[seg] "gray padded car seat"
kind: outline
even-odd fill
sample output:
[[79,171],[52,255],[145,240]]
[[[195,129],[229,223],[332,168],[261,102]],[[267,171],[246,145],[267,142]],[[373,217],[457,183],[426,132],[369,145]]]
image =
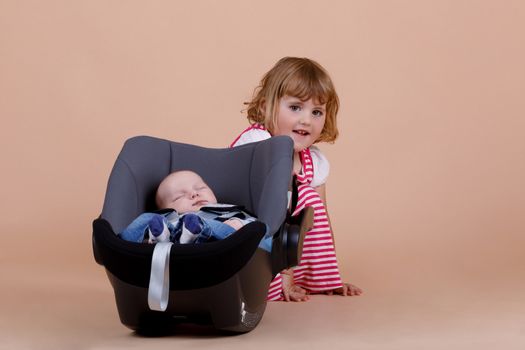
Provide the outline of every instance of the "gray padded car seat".
[[[157,330],[177,322],[208,323],[221,330],[240,332],[250,331],[259,323],[265,310],[268,286],[278,271],[298,264],[301,252],[304,233],[311,225],[311,211],[291,217],[290,191],[292,187],[293,142],[288,136],[274,137],[268,140],[227,149],[212,149],[140,135],[126,141],[115,163],[108,182],[102,213],[93,223],[93,246],[95,261],[104,266],[114,290],[118,312],[122,323],[131,329],[140,331]],[[258,219],[223,240],[196,245],[173,244],[170,249],[169,272],[169,300],[165,312],[151,310],[148,305],[148,290],[154,245],[124,241],[117,236],[135,217],[144,212],[154,210],[154,199],[156,188],[163,178],[173,171],[185,169],[197,172],[215,193],[219,202],[242,205]],[[257,247],[264,235],[273,235],[272,253]]]

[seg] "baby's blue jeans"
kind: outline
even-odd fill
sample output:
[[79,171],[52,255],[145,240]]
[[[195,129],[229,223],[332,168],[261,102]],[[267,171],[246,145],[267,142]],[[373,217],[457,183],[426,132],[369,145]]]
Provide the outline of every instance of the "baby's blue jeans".
[[[179,220],[174,224],[168,221],[165,215],[154,213],[143,213],[136,218],[124,231],[120,233],[120,237],[125,240],[138,243],[142,242],[150,221],[155,216],[162,215],[164,223],[166,224],[170,233],[170,241],[176,242],[182,230],[182,220]],[[217,220],[203,219],[201,218],[203,223],[203,227],[194,243],[203,243],[211,239],[216,240],[224,239],[236,231],[234,228]],[[259,247],[269,252],[271,251],[272,241],[272,237],[265,237],[260,243]]]

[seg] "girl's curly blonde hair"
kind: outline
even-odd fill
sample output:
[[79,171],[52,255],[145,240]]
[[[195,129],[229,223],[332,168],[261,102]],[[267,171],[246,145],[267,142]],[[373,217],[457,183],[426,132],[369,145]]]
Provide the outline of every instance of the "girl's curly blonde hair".
[[247,118],[251,124],[260,123],[271,133],[275,130],[279,101],[284,95],[295,97],[305,101],[311,98],[317,103],[326,105],[326,118],[324,126],[319,138],[314,142],[334,142],[338,135],[336,118],[339,107],[339,100],[333,84],[328,74],[320,64],[307,58],[285,57],[278,61],[272,69],[266,73],[254,91],[253,99],[247,103]]

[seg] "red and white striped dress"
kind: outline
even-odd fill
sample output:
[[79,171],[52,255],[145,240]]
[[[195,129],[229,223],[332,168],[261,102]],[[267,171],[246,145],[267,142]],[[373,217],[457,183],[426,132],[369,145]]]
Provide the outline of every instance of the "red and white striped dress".
[[[302,172],[296,175],[298,186],[298,200],[295,212],[291,215],[296,215],[304,208],[310,206],[314,208],[314,222],[312,230],[308,231],[305,237],[302,256],[299,265],[293,268],[294,274],[294,283],[312,293],[319,293],[338,288],[343,286],[339,271],[332,234],[325,206],[320,196],[311,185],[315,171],[310,150],[306,149],[300,152],[300,158],[302,166]],[[277,274],[269,286],[268,299],[275,301],[284,300],[282,288],[282,281],[281,274]],[[243,134],[252,130],[265,130],[261,125],[254,125],[247,129],[233,142],[231,146],[236,146],[239,139]]]

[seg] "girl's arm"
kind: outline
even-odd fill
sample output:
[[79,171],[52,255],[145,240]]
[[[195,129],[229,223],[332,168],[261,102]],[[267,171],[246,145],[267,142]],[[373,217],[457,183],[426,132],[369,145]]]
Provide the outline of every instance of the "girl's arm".
[[328,220],[329,225],[331,234],[332,234],[332,238],[334,245],[334,250],[335,248],[335,239],[334,234],[332,228],[331,222],[328,211],[326,196],[326,183],[314,188],[315,190],[319,195],[323,202]]

